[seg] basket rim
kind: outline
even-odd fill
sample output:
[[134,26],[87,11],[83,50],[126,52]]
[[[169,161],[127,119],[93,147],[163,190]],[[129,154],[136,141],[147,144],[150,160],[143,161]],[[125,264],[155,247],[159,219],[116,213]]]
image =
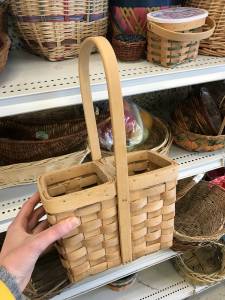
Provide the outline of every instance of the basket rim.
[[[225,269],[223,269],[223,265],[221,261],[221,268],[219,269],[215,272],[208,274],[201,273],[197,272],[195,272],[187,265],[182,257],[184,255],[180,255],[175,258],[176,263],[180,269],[179,271],[180,271],[186,276],[193,279],[194,280],[199,280],[199,282],[201,278],[205,280],[221,281],[225,276]],[[212,245],[217,245],[215,246],[220,247],[221,251],[223,250],[221,249],[225,249],[225,245],[221,243],[215,242],[212,243]],[[188,272],[190,273],[185,273],[184,270]],[[187,253],[192,252],[192,250],[191,250]],[[207,245],[203,246],[201,247],[206,247]],[[207,244],[210,245],[210,244],[211,243]]]
[[179,127],[176,123],[177,122],[171,121],[170,120],[171,125],[177,129],[183,132],[184,133],[188,133],[186,134],[192,135],[197,137],[208,138],[212,139],[225,138],[225,134],[215,136],[205,135],[200,134],[189,131]]
[[[179,241],[184,242],[190,242],[197,243],[206,242],[210,240],[212,241],[216,241],[220,239],[225,233],[225,228],[220,229],[220,230],[215,233],[210,235],[194,236],[189,236],[185,234],[181,233],[174,228],[174,237],[175,238]],[[217,185],[213,185],[214,189],[218,189],[225,193],[225,190],[221,187]],[[191,188],[187,193],[194,187],[202,182],[206,183],[210,183],[209,182],[204,180],[201,180]],[[178,200],[180,201],[186,194],[186,193]],[[221,226],[225,224],[225,219],[224,217],[224,222]]]

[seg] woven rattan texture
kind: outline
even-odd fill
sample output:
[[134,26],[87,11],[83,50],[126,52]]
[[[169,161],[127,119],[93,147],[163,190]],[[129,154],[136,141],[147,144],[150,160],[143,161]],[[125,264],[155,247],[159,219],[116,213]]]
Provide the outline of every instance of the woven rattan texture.
[[80,43],[86,38],[90,36],[106,35],[108,20],[108,1],[104,0],[76,1],[57,1],[56,5],[54,1],[46,0],[42,1],[28,0],[10,0],[9,2],[12,14],[19,34],[26,47],[34,53],[45,57],[52,61],[61,60],[74,57],[78,55],[80,47]]
[[133,259],[134,259],[161,249],[172,247],[174,224],[176,189],[175,191],[176,182],[172,181],[165,184],[154,186],[146,186],[144,190],[137,189],[131,192],[131,213],[132,235]]
[[146,41],[131,42],[127,42],[121,41],[115,38],[113,38],[112,41],[112,45],[116,54],[117,58],[123,61],[134,61],[144,58],[145,53],[145,49]]
[[224,262],[224,245],[219,243],[208,243],[208,244],[187,252],[183,256],[177,257],[176,262],[176,267],[185,278],[193,284],[204,285],[208,285],[215,284],[220,282],[225,279]]
[[205,40],[202,41],[200,45],[200,54],[211,55],[223,57],[225,54],[225,38],[224,34],[225,28],[225,11],[224,9],[225,5],[225,1],[223,0],[187,0],[186,5],[205,9],[208,11],[210,16],[216,21],[216,28],[214,34],[209,39]]
[[68,273],[71,281],[77,281],[90,275],[92,275],[110,268],[121,264],[120,248],[119,239],[117,209],[117,201],[115,197],[114,199],[93,204],[68,213],[57,214],[57,215],[48,217],[49,221],[53,224],[68,216],[75,216],[79,217],[81,221],[81,225],[66,238],[59,242],[57,248],[62,257],[61,261],[64,267],[68,269],[69,273]]
[[148,30],[147,38],[148,42],[147,51],[147,60],[162,65],[166,67],[170,67],[175,66],[181,63],[190,61],[196,58],[198,54],[199,45],[199,41],[191,41],[185,42],[169,40],[161,37]]

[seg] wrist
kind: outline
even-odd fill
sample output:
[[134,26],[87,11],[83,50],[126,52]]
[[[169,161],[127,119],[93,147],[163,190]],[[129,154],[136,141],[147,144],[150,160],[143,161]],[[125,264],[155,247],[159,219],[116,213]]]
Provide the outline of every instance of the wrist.
[[0,278],[9,289],[14,296],[16,300],[22,300],[23,298],[20,290],[19,285],[16,278],[7,268],[7,267],[1,264],[0,267]]

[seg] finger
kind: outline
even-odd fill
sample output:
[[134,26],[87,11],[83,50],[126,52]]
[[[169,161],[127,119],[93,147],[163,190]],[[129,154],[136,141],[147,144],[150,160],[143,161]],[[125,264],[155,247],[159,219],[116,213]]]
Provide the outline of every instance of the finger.
[[37,234],[43,231],[49,227],[49,224],[47,220],[43,220],[45,221],[41,221],[33,230],[33,234]]
[[41,218],[45,215],[45,211],[43,207],[44,206],[41,206],[34,210],[34,211],[31,216],[30,220],[29,221],[28,227],[29,231],[32,231],[34,228],[38,223]]
[[33,211],[35,207],[40,201],[39,193],[37,191],[31,198],[24,203],[14,222],[16,223],[20,223],[24,226],[26,226],[28,221],[29,217]]
[[74,217],[70,217],[54,225],[38,234],[33,241],[33,247],[34,251],[37,251],[37,255],[39,255],[50,245],[57,240],[61,238],[66,235],[75,228],[80,225],[80,221],[78,218]]

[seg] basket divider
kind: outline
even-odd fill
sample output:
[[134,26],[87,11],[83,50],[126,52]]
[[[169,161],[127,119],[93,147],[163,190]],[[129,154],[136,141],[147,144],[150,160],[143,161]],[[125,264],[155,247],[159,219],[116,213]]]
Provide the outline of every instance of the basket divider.
[[80,86],[88,134],[89,143],[92,157],[92,160],[98,160],[102,158],[99,141],[97,128],[93,105],[91,91],[89,73],[89,66],[90,54],[95,46],[98,50],[102,60],[106,77],[109,99],[110,112],[111,116],[113,133],[115,160],[116,172],[116,179],[118,203],[119,227],[120,235],[121,253],[123,264],[132,260],[131,227],[130,204],[129,193],[128,170],[126,142],[126,136],[124,120],[124,115],[123,102],[120,83],[118,66],[116,58],[111,46],[107,40],[101,37],[97,38],[93,37],[85,40],[82,44],[79,59],[79,70]]

